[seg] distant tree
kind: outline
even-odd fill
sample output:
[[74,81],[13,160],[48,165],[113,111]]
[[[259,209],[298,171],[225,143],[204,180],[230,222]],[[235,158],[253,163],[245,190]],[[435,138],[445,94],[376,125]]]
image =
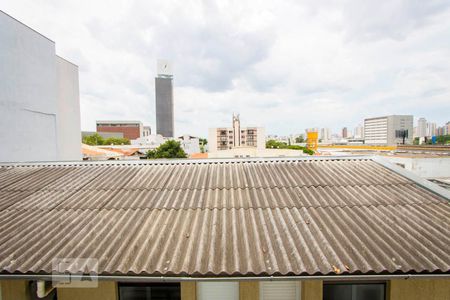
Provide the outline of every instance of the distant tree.
[[286,149],[288,146],[287,144],[283,142],[279,142],[274,140],[268,140],[266,143],[266,148],[282,149]]
[[100,135],[98,133],[94,133],[94,134],[82,137],[82,141],[84,144],[93,145],[129,145],[130,143],[129,139],[123,138],[119,138],[113,137],[106,139],[105,139]]
[[314,153],[314,151],[310,149],[304,148],[303,151],[303,153],[310,154],[308,155],[313,155]]
[[105,140],[104,139],[103,145],[130,145],[130,143],[129,139],[125,138],[122,138],[112,137]]
[[290,145],[286,148],[288,149],[295,150],[301,150],[305,149],[304,147],[297,145]]
[[304,140],[303,136],[298,136],[300,137],[296,137],[295,140],[296,143],[303,143],[304,141]]
[[438,143],[436,144],[449,144],[450,142],[450,135],[440,135],[442,136],[437,136],[436,142]]
[[206,151],[206,147],[204,146],[206,146],[208,142],[206,138],[199,138],[199,144],[201,153],[205,153]]
[[104,144],[104,140],[102,136],[101,137],[98,133],[94,133],[94,134],[86,136],[85,135],[82,139],[82,143],[90,145],[102,145]]
[[187,155],[180,145],[180,142],[178,142],[174,140],[169,140],[162,144],[157,148],[153,150],[149,150],[146,154],[147,159],[171,158],[185,158],[188,156]]
[[266,143],[266,148],[280,149],[284,149],[299,150],[306,154],[313,155],[314,153],[314,151],[298,145],[287,145],[287,144],[283,142],[279,142],[274,140],[268,140]]

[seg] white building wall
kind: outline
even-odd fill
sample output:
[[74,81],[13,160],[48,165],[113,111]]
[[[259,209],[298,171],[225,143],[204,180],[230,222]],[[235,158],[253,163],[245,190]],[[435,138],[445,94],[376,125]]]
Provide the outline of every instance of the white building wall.
[[426,137],[427,135],[427,122],[425,118],[420,118],[418,119],[417,132],[417,136],[420,137]]
[[185,152],[189,155],[196,153],[200,153],[200,151],[199,138],[195,137],[192,137],[188,135],[183,135],[181,138],[177,139],[180,143],[181,146]]
[[359,126],[355,127],[354,132],[354,138],[356,139],[360,139],[364,138],[364,127],[361,125],[357,125]]
[[450,178],[450,158],[445,157],[427,158],[421,158],[394,156],[383,156],[387,159],[392,163],[399,165],[407,170],[412,172],[418,176],[425,178]]
[[208,150],[209,152],[213,152],[217,151],[217,128],[209,128],[208,137]]
[[436,134],[436,127],[437,127],[436,123],[430,122],[431,123],[427,123],[427,136],[430,137],[435,136]]
[[0,11],[0,145],[0,161],[4,162],[19,161],[36,161],[57,160],[56,128],[56,116],[57,112],[56,99],[56,74],[55,43]]
[[263,127],[257,127],[257,149],[264,149],[266,148],[265,133],[265,128]]
[[408,130],[408,136],[405,140],[406,144],[412,144],[413,124],[413,116],[409,115],[392,115],[390,116],[381,117],[373,118],[369,118],[364,120],[364,134],[365,144],[374,145],[395,145],[403,142],[402,138],[396,137],[396,131],[401,130]]
[[60,57],[57,57],[58,97],[58,109],[57,122],[58,144],[59,160],[79,160],[82,158],[81,151],[81,138],[80,115],[79,90],[78,67],[71,63]]
[[365,119],[364,124],[364,131],[365,143],[370,145],[370,144],[374,145],[381,144],[388,144],[388,117],[381,117],[379,118],[375,118]]
[[[60,92],[59,87],[57,62],[54,42],[6,14],[0,11],[0,146],[0,162],[31,161],[55,161],[66,155],[59,155],[59,149],[64,149],[63,145],[58,143],[58,115],[59,111],[58,98],[64,88]],[[71,138],[80,140],[80,130],[77,134]],[[69,159],[80,159],[82,155],[78,155]]]
[[151,150],[158,147],[165,142],[165,138],[161,135],[157,134],[150,135],[133,140],[130,141],[131,145],[136,146],[150,146]]
[[388,145],[395,145],[403,143],[403,139],[399,137],[396,137],[396,131],[403,130],[408,130],[408,136],[405,140],[405,144],[412,144],[413,138],[413,115],[393,115],[388,117]]
[[331,142],[331,129],[329,128],[321,128],[319,132],[319,141],[320,139],[322,143],[327,143]]

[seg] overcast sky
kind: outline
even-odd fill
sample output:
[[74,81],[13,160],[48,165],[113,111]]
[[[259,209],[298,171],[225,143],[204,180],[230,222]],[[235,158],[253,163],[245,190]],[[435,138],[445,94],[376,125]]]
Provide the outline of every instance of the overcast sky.
[[450,119],[450,0],[330,1],[319,0],[203,1],[159,1],[1,0],[0,8],[56,42],[57,53],[78,65],[80,79],[81,125],[83,130],[95,130],[95,120],[108,119],[127,119],[140,120],[155,127],[154,81],[157,58],[165,58],[173,63],[174,79],[176,134],[187,133],[206,137],[208,127],[229,126],[233,112],[241,113],[241,125],[264,126],[267,133],[283,135],[301,133],[308,127],[331,127],[335,133],[345,126],[352,129],[366,117],[391,114],[413,114],[415,118],[424,117],[441,125]]

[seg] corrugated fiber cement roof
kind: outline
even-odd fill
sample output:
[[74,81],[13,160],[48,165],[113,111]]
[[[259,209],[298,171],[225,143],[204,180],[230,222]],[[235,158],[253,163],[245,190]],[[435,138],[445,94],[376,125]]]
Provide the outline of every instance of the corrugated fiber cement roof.
[[[95,258],[99,260],[99,275],[179,276],[270,276],[350,274],[363,274],[450,273],[450,207],[447,199],[396,173],[369,158],[339,159],[315,159],[200,161],[179,160],[172,162],[40,164],[4,165],[0,167],[0,274],[51,274],[54,258]],[[73,272],[81,271],[74,263],[67,270]]]

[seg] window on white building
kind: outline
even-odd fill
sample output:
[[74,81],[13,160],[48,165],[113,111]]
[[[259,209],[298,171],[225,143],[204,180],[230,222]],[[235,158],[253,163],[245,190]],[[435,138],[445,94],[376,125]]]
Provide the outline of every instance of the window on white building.
[[239,300],[239,282],[197,282],[197,300]]
[[260,300],[300,300],[300,281],[261,281],[260,284]]
[[180,291],[180,283],[119,283],[119,300],[179,300],[181,296]]
[[331,284],[323,284],[323,300],[385,300],[385,283],[357,283],[353,284],[345,283],[333,283]]

